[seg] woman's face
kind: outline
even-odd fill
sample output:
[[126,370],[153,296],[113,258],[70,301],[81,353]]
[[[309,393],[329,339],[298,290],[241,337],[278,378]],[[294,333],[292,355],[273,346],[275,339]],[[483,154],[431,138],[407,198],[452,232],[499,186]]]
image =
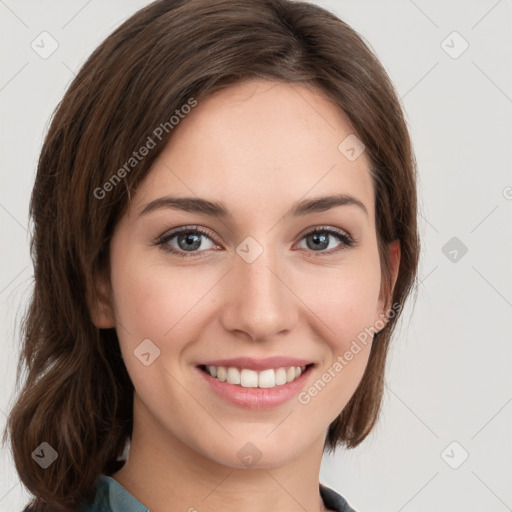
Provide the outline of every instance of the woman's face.
[[[380,321],[384,308],[375,224],[374,194],[367,157],[351,136],[353,130],[337,108],[314,90],[299,85],[254,81],[227,88],[200,102],[181,122],[148,176],[137,189],[130,208],[118,224],[111,242],[111,277],[115,318],[95,316],[97,326],[116,326],[124,361],[135,388],[135,419],[164,446],[171,440],[219,463],[236,468],[248,463],[258,467],[269,467],[291,461],[312,446],[322,447],[328,426],[344,408],[360,381],[370,353],[371,337],[360,335]],[[296,382],[269,388],[242,387],[209,377],[198,365],[245,357],[267,369],[284,367],[289,380],[293,372],[288,367],[315,363]],[[258,374],[248,362],[230,362],[241,369],[246,384],[256,377],[263,386],[272,384],[272,377],[283,380],[283,371]],[[203,201],[215,202],[227,210],[227,215],[217,215],[219,207],[191,208]],[[320,197],[344,196],[336,205],[313,202]],[[185,208],[163,198],[191,198]],[[260,360],[276,356],[301,360],[268,362]],[[187,227],[187,232],[172,235],[174,229]],[[236,379],[236,370],[226,372]],[[193,231],[200,227],[206,234]]]

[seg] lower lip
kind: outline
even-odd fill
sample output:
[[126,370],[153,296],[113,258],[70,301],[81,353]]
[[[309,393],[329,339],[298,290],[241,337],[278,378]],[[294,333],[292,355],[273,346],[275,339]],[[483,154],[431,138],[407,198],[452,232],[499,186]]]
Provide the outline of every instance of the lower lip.
[[212,391],[234,405],[251,409],[269,409],[284,404],[298,394],[305,385],[313,367],[309,367],[306,371],[293,381],[288,383],[270,388],[247,388],[237,385],[230,384],[213,377],[196,366],[196,369],[209,386]]

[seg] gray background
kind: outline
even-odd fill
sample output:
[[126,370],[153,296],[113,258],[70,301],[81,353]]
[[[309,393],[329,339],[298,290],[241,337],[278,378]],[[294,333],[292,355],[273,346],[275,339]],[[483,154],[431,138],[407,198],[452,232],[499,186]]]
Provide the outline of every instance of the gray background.
[[[511,212],[512,208],[511,144],[512,124],[512,0],[428,2],[424,0],[378,1],[328,1],[314,2],[330,9],[355,28],[373,48],[390,75],[403,102],[414,143],[420,175],[422,254],[419,291],[412,318],[403,321],[390,355],[383,413],[376,429],[359,448],[324,457],[320,480],[344,495],[353,507],[362,512],[403,511],[512,511],[512,451],[510,431],[512,416],[511,350],[512,262]],[[148,1],[74,0],[65,2],[0,0],[0,33],[2,53],[0,85],[1,161],[0,216],[1,241],[0,286],[2,356],[0,360],[0,428],[5,427],[6,414],[12,401],[19,347],[18,323],[31,291],[32,271],[28,247],[28,204],[39,151],[52,113],[73,76],[96,46],[118,25]],[[0,450],[0,510],[21,511],[29,496],[19,481],[8,449]],[[56,51],[44,60],[30,45],[45,30],[59,43]],[[409,304],[405,318],[413,311]]]

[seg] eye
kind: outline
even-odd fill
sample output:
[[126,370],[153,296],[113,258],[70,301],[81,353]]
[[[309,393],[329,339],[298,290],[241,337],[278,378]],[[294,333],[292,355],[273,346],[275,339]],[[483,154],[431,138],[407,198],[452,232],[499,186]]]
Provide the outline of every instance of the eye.
[[[185,227],[177,228],[168,233],[161,236],[156,243],[162,250],[179,255],[184,257],[193,256],[202,245],[202,238],[206,238],[213,244],[212,239],[207,231],[197,226],[192,227],[188,226],[183,226]],[[176,240],[177,248],[171,243],[175,238]],[[205,249],[213,248],[208,246],[202,248]]]
[[[320,254],[315,254],[315,256],[319,256],[327,254],[331,254],[347,248],[353,247],[355,243],[348,233],[338,229],[330,227],[319,227],[309,232],[301,239],[306,241],[306,248],[310,249],[314,252],[320,252]],[[338,245],[334,244],[334,249],[335,250],[325,251],[325,249],[333,248],[330,242],[334,239],[338,240]]]
[[[197,226],[184,226],[173,230],[160,236],[154,244],[158,246],[164,251],[175,254],[182,257],[187,257],[196,256],[201,253],[216,246],[213,242],[212,237],[209,232]],[[347,232],[331,227],[320,227],[308,232],[301,240],[306,240],[306,249],[311,249],[312,252],[316,252],[315,256],[328,255],[354,246],[355,242]],[[330,242],[334,239],[338,241],[338,245],[335,244],[334,250],[325,251],[325,249],[333,249]],[[203,238],[210,240],[210,246],[204,247]],[[198,251],[201,247],[204,250]]]

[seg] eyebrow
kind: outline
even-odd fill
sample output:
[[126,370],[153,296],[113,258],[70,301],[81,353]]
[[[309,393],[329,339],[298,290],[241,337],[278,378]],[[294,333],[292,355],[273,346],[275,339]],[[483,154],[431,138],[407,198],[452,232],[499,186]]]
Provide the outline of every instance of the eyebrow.
[[[218,218],[233,218],[233,214],[229,211],[223,202],[212,201],[196,197],[163,196],[148,203],[140,212],[139,217],[154,211],[166,208],[180,210],[202,214]],[[296,217],[308,215],[313,213],[326,211],[335,207],[342,206],[355,206],[361,209],[368,217],[368,212],[364,204],[358,199],[350,195],[344,194],[338,194],[297,201],[292,206],[283,217],[286,218],[291,216]]]

